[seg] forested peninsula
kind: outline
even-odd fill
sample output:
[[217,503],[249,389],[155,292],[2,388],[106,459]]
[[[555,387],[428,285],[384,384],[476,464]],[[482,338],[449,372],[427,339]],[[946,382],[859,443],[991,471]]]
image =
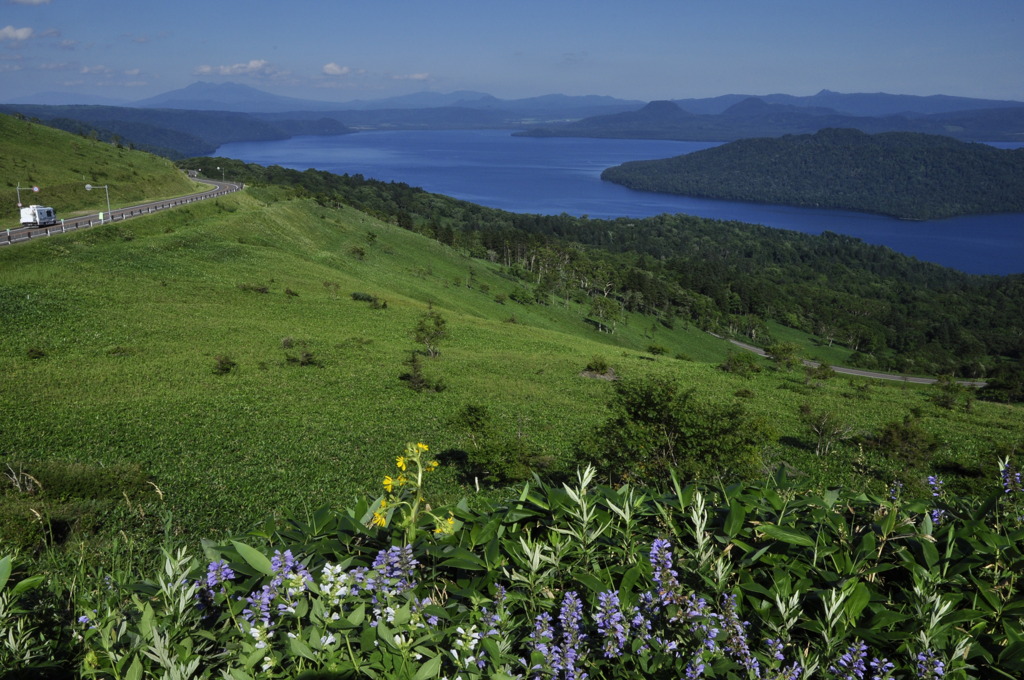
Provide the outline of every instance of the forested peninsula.
[[961,215],[1024,211],[1024,150],[1005,150],[978,143],[962,142],[945,136],[900,132],[869,134],[853,129],[826,129],[813,134],[739,140],[721,146],[663,160],[629,162],[603,171],[601,178],[637,190],[680,194],[698,197],[862,211],[918,220],[938,219]]

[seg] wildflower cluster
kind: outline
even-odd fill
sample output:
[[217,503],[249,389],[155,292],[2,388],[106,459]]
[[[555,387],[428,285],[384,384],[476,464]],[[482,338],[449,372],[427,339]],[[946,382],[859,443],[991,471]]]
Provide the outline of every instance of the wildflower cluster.
[[828,667],[828,672],[833,680],[891,680],[896,665],[884,658],[880,659],[875,657],[868,661],[868,646],[862,641],[856,639],[833,664]]
[[[943,498],[943,483],[941,479],[934,475],[928,477],[928,483],[931,490],[932,497],[939,501]],[[933,525],[937,527],[941,524],[946,513],[944,509],[936,507],[931,510],[931,518]]]
[[[426,459],[430,448],[425,443],[408,443],[404,454],[396,457],[395,462],[397,470],[395,476],[387,475],[383,478],[382,485],[386,494],[379,499],[367,523],[372,527],[386,527],[393,518],[395,514],[399,513],[399,525],[406,529],[406,542],[411,542],[414,538],[421,512],[422,494],[425,475],[439,469],[439,461]],[[434,534],[448,534],[454,532],[455,522],[454,514],[449,513],[448,518],[441,518],[426,512],[434,521]]]

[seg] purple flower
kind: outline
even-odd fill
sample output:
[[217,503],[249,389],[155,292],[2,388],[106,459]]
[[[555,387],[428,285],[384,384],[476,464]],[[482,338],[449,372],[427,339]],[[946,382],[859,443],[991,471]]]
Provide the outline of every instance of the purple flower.
[[656,539],[652,545],[649,558],[653,571],[653,579],[657,587],[659,598],[666,603],[670,602],[671,594],[679,585],[677,572],[673,568],[673,559],[670,542],[664,539]]
[[235,573],[229,565],[223,561],[214,561],[209,564],[207,572],[206,585],[211,591],[218,586],[235,578]]
[[1024,488],[1024,482],[1022,482],[1022,474],[1007,462],[1006,464],[1001,467],[1001,472],[1002,484],[1004,489],[1004,493],[1010,493],[1021,492]]
[[602,647],[605,658],[615,658],[621,655],[627,641],[627,632],[625,618],[621,609],[618,592],[613,591],[607,591],[598,594],[598,609],[595,615],[595,621],[597,628],[603,639]]
[[726,594],[722,596],[723,616],[723,623],[728,637],[725,644],[726,651],[750,673],[753,673],[754,677],[760,677],[760,670],[759,663],[750,650],[748,642],[746,629],[750,626],[749,622],[740,620],[737,613],[736,595]]
[[392,595],[399,594],[415,588],[415,568],[419,563],[413,556],[412,545],[407,545],[403,547],[393,546],[386,551],[380,550],[371,567],[384,579],[390,581],[389,585],[393,586]]
[[863,680],[867,669],[867,647],[862,641],[855,641],[848,647],[846,651],[834,665],[829,667],[829,671],[840,680]]
[[261,591],[255,591],[245,598],[249,606],[243,609],[242,616],[251,626],[256,625],[257,621],[269,626],[271,622],[271,605],[276,595],[276,591],[269,585],[264,585]]
[[945,665],[943,661],[939,659],[933,650],[929,649],[917,655],[917,677],[921,680],[941,680],[945,675]]

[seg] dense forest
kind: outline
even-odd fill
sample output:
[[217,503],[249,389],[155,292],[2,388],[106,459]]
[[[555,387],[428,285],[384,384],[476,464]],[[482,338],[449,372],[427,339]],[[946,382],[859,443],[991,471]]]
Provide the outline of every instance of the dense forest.
[[934,375],[952,373],[973,379],[1018,370],[1024,353],[1024,276],[988,277],[969,275],[904,256],[887,248],[829,232],[816,236],[740,223],[669,214],[643,219],[596,220],[565,215],[514,214],[434,194],[410,186],[312,170],[301,172],[276,166],[264,167],[229,159],[199,158],[181,163],[188,168],[224,166],[231,177],[250,183],[283,184],[326,205],[349,205],[464,250],[471,256],[501,263],[521,284],[512,301],[527,304],[549,304],[558,298],[590,303],[593,319],[608,331],[624,311],[644,313],[660,324],[692,323],[701,328],[765,344],[771,341],[766,321],[773,320],[854,350],[853,363],[866,367]]
[[826,129],[811,135],[747,139],[669,159],[631,162],[605,170],[601,178],[635,189],[711,198],[866,211],[910,219],[935,219],[967,214],[1024,211],[1024,150],[1004,150],[981,144],[960,142],[945,136],[910,133],[886,133],[871,135],[852,129]]

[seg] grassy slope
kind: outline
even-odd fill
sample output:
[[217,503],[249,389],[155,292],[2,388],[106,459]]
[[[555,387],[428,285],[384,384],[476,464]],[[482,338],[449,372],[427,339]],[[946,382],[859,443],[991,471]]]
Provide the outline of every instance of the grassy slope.
[[[0,182],[6,208],[0,219],[0,228],[20,227],[16,187],[20,184],[23,205],[40,204],[55,207],[59,217],[69,217],[86,212],[106,209],[106,193],[102,190],[87,191],[84,187],[89,183],[97,186],[108,185],[111,207],[115,209],[144,200],[172,197],[194,192],[198,185],[176,169],[170,161],[153,155],[119,148],[0,114],[0,137],[3,141],[3,151],[0,155]],[[31,186],[41,187],[38,193],[31,192]]]
[[[594,332],[575,306],[498,304],[494,296],[516,286],[496,267],[352,210],[331,211],[273,188],[258,189],[127,222],[0,249],[0,413],[0,458],[25,461],[51,459],[107,465],[134,461],[153,477],[180,523],[202,535],[246,526],[272,513],[347,502],[359,491],[375,492],[406,440],[426,441],[439,453],[466,443],[451,421],[466,404],[487,405],[500,431],[523,437],[571,468],[571,450],[604,415],[611,384],[578,376],[592,356],[604,355],[621,375],[669,374],[696,388],[701,398],[729,401],[739,398],[772,423],[781,439],[768,453],[769,461],[815,470],[824,483],[862,484],[857,475],[868,471],[883,479],[901,472],[899,461],[873,459],[850,447],[828,461],[813,461],[796,415],[800,402],[836,408],[860,431],[870,432],[918,407],[925,425],[946,443],[946,456],[970,466],[994,464],[993,449],[1020,441],[1020,409],[977,403],[972,413],[952,413],[930,404],[926,388],[874,384],[865,396],[837,377],[816,388],[805,386],[802,376],[766,372],[748,381],[715,369],[730,346],[694,329],[652,329],[649,319],[631,318],[612,335]],[[446,318],[450,334],[438,359],[423,361],[428,375],[443,378],[449,389],[439,393],[416,394],[397,379],[413,346],[410,330],[430,305]],[[227,355],[239,365],[231,375],[216,375],[212,369],[217,355]],[[380,311],[349,297],[358,290],[388,301]],[[450,467],[442,475],[448,497],[465,492]],[[309,351],[321,366],[298,366],[287,359]],[[639,350],[653,344],[668,348],[668,355],[655,358]],[[29,358],[32,347],[46,352],[44,358]],[[678,351],[694,361],[670,359]],[[245,289],[266,285],[267,294]]]

